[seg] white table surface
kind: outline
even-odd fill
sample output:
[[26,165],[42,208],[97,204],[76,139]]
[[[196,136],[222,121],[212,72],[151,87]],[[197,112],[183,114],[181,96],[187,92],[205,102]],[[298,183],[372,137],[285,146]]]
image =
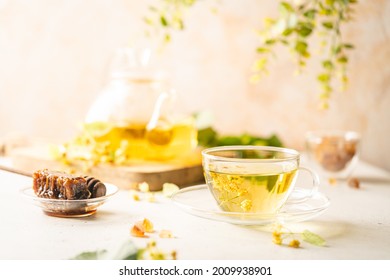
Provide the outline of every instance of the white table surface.
[[[83,251],[117,248],[120,243],[129,238],[133,240],[137,246],[142,247],[152,239],[157,242],[157,246],[166,251],[177,250],[178,259],[188,260],[193,259],[199,260],[224,259],[278,259],[282,260],[293,259],[301,260],[312,259],[390,259],[390,173],[360,161],[353,175],[361,180],[361,189],[354,189],[344,184],[335,186],[323,185],[320,191],[332,200],[330,207],[320,216],[305,222],[289,225],[293,231],[301,231],[307,229],[320,235],[326,239],[327,247],[319,247],[305,243],[298,249],[275,245],[272,241],[272,234],[263,227],[240,226],[196,217],[182,211],[167,198],[156,194],[156,202],[134,201],[127,190],[121,190],[105,204],[101,206],[94,216],[83,218],[58,218],[45,215],[39,208],[25,200],[20,193],[20,189],[31,186],[32,179],[0,170],[0,236],[0,260],[68,259]],[[145,217],[152,221],[157,231],[164,229],[171,230],[175,237],[171,239],[163,239],[154,234],[149,238],[134,238],[129,233],[133,223]]]

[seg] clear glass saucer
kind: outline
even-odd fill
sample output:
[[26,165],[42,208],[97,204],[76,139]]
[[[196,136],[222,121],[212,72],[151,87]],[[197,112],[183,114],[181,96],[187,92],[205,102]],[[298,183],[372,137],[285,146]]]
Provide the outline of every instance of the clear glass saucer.
[[70,200],[52,199],[37,197],[32,188],[33,187],[28,187],[21,190],[22,195],[33,204],[41,208],[46,215],[65,218],[69,218],[84,217],[90,216],[96,213],[98,207],[104,204],[111,197],[118,192],[118,187],[112,184],[104,183],[106,187],[106,195],[101,197],[86,199],[74,200]]
[[[300,222],[312,219],[318,216],[329,207],[330,203],[328,198],[326,196],[319,192],[314,193],[311,197],[300,203],[289,203],[289,201],[282,207],[278,213],[272,214],[243,213],[235,212],[227,212],[220,209],[211,194],[208,188],[205,184],[183,188],[172,195],[171,200],[181,209],[190,214],[207,219],[241,225],[265,225],[278,222],[281,223],[293,223]],[[296,188],[291,195],[293,198],[297,193],[299,197],[304,190]]]

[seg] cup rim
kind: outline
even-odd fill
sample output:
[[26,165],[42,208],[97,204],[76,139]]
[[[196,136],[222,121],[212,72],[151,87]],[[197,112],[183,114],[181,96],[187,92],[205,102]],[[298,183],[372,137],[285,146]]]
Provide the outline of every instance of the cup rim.
[[[300,153],[296,150],[288,148],[269,146],[244,145],[243,145],[233,145],[229,146],[220,146],[209,148],[204,149],[201,153],[203,158],[221,161],[234,162],[248,162],[252,163],[271,162],[277,162],[284,161],[295,160],[299,159]],[[270,158],[266,159],[246,158],[235,158],[219,156],[209,154],[210,152],[221,151],[227,151],[229,150],[259,150],[266,151],[283,152],[289,154],[289,155],[283,158]]]

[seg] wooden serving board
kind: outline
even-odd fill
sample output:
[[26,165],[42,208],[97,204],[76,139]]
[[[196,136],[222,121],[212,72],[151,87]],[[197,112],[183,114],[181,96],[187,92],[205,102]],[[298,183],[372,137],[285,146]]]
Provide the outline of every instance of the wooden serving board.
[[193,153],[187,159],[162,162],[154,162],[138,161],[125,166],[120,166],[108,164],[100,164],[87,169],[86,171],[85,165],[80,162],[75,162],[69,165],[64,164],[51,158],[49,152],[49,147],[44,145],[34,146],[20,147],[13,150],[10,154],[13,168],[29,173],[32,173],[37,170],[46,168],[54,170],[69,172],[79,175],[89,175],[97,178],[104,182],[111,183],[117,186],[121,189],[136,189],[139,183],[147,182],[151,191],[157,191],[161,190],[164,183],[172,183],[182,187],[202,183],[204,182],[203,171],[201,164],[200,154],[199,150]]

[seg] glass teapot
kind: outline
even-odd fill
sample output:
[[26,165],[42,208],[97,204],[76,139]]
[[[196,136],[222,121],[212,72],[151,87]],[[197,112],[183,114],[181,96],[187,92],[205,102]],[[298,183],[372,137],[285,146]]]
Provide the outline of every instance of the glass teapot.
[[167,80],[161,71],[157,71],[150,65],[151,50],[147,48],[139,49],[124,48],[118,50],[112,62],[109,81],[89,110],[87,114],[83,128],[84,134],[88,135],[90,141],[104,150],[103,155],[111,157],[111,161],[122,163],[132,159],[157,160],[166,160],[185,155],[194,149],[197,144],[197,133],[193,118],[188,115],[181,115],[176,104],[177,95],[174,89],[170,88]]

